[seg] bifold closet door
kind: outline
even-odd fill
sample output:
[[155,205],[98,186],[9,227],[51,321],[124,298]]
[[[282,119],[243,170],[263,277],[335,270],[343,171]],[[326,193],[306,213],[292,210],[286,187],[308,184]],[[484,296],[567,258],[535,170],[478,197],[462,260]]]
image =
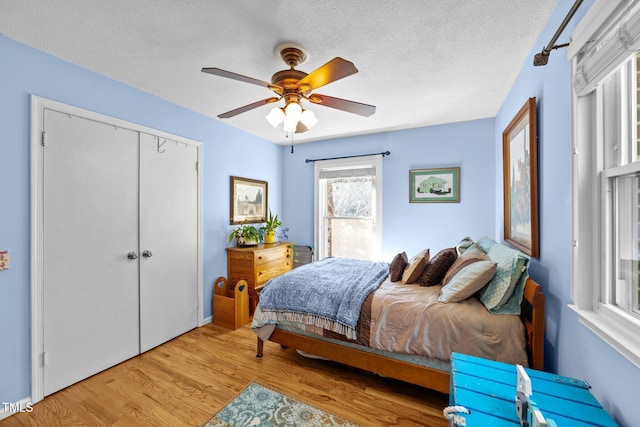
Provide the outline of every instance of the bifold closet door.
[[44,114],[46,141],[43,151],[44,198],[43,203],[43,296],[44,396],[52,393],[131,357],[139,353],[139,280],[138,260],[128,259],[128,252],[138,252],[138,174],[139,152],[138,133],[47,109]]
[[198,198],[197,147],[145,134],[140,134],[140,294],[141,352],[146,351],[197,326],[198,246]]

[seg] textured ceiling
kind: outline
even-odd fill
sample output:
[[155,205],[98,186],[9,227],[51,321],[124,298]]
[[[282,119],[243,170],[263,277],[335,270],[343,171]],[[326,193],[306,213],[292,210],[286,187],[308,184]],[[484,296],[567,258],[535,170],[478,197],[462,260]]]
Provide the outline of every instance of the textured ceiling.
[[217,119],[218,114],[271,96],[272,92],[262,87],[201,73],[201,67],[217,67],[268,82],[274,72],[288,67],[274,55],[275,46],[284,42],[298,42],[310,52],[310,59],[298,69],[310,72],[338,55],[353,62],[360,72],[321,88],[318,93],[378,106],[376,113],[367,118],[316,105],[303,105],[315,113],[320,122],[312,130],[294,137],[294,142],[300,142],[494,117],[558,0],[388,0],[384,1],[234,0],[0,0],[0,33],[11,38],[273,142],[288,144],[281,127],[273,129],[264,118],[273,106],[266,105],[230,119]]

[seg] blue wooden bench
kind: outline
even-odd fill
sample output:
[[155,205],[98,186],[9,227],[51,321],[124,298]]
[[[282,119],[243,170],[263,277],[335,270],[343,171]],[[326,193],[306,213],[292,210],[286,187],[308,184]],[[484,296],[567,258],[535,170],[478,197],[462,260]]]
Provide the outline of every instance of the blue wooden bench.
[[[458,353],[453,353],[451,362],[450,405],[462,406],[469,410],[470,414],[458,414],[464,417],[468,427],[501,426],[520,426],[515,404],[517,374],[515,365],[492,361]],[[590,392],[590,386],[584,381],[561,376],[531,369],[525,369],[531,380],[532,392],[530,399],[542,413],[546,419],[552,419],[558,427],[587,426],[618,426]]]

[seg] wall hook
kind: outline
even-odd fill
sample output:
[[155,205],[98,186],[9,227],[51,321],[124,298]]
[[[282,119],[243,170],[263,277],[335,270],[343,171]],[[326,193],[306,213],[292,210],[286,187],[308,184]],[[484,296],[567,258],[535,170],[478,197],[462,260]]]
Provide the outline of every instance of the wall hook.
[[162,149],[161,151],[161,147],[168,141],[165,139],[164,138],[162,142],[160,142],[160,138],[156,136],[157,148],[158,153],[162,154],[163,153],[167,150],[166,149]]

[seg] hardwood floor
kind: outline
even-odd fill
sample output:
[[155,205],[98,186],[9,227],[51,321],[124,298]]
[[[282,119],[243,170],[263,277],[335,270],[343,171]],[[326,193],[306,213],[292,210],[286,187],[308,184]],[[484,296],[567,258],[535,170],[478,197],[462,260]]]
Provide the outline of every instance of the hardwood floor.
[[28,426],[201,426],[230,401],[252,381],[288,395],[296,399],[347,418],[363,426],[446,426],[447,422],[442,416],[442,410],[448,403],[448,396],[398,381],[383,378],[335,363],[304,358],[291,349],[281,349],[278,344],[265,343],[264,359],[255,358],[255,336],[248,325],[235,331],[209,324],[187,333],[169,342],[49,396],[35,405],[32,413],[19,413],[0,421],[0,427]]

